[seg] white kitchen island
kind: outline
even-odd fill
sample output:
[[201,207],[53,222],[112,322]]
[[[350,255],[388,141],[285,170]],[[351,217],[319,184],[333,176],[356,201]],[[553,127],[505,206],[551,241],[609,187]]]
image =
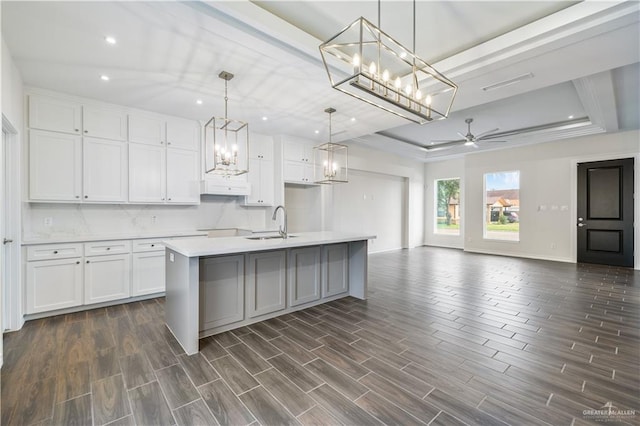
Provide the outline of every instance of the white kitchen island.
[[188,355],[199,351],[199,338],[215,334],[347,296],[365,299],[367,292],[367,242],[376,236],[331,232],[295,233],[288,238],[268,238],[274,235],[246,236],[218,238],[182,239],[166,241],[166,295],[165,316],[167,325]]

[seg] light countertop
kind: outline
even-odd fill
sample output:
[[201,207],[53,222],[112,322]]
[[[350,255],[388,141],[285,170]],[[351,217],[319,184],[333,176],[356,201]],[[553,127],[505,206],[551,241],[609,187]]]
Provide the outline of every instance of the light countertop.
[[249,239],[245,236],[214,238],[184,239],[175,239],[163,242],[167,248],[188,257],[210,256],[282,249],[297,247],[322,245],[376,239],[375,235],[335,232],[303,232],[299,233],[292,233],[289,238],[285,239],[278,238],[272,239],[255,240]]

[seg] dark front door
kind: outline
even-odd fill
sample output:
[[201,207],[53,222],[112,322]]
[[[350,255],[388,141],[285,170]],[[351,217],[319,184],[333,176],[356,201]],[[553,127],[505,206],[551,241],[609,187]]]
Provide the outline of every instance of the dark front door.
[[633,267],[634,260],[633,225],[634,211],[633,200],[634,158],[584,163],[578,164],[578,193],[577,244],[578,248],[577,257],[578,262],[584,262],[629,267]]

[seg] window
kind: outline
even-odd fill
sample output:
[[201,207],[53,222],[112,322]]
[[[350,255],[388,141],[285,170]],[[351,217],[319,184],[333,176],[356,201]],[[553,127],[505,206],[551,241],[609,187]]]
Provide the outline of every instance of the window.
[[484,202],[485,206],[484,231],[484,238],[489,239],[498,240],[519,241],[519,225],[520,221],[519,212],[520,203],[519,188],[519,171],[502,172],[488,173],[484,175],[484,183],[485,193]]
[[436,200],[435,207],[436,210],[434,228],[434,233],[438,234],[455,235],[460,235],[460,179],[458,178],[435,180],[435,196]]

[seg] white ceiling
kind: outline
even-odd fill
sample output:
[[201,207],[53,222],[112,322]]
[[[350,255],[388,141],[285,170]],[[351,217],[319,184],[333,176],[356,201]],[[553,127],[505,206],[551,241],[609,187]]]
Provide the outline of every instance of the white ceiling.
[[[461,87],[448,120],[418,126],[331,89],[319,55],[318,45],[361,15],[377,23],[377,1],[90,2],[15,2],[2,0],[2,35],[27,85],[199,120],[223,114],[223,81],[216,76],[224,69],[237,75],[229,84],[229,116],[248,121],[254,131],[269,134],[291,134],[322,142],[328,137],[325,107],[332,106],[339,110],[333,117],[334,140],[354,139],[357,143],[426,161],[477,150],[462,147],[425,153],[415,145],[429,146],[432,140],[459,139],[458,132],[466,133],[465,117],[474,117],[473,134],[500,127],[499,134],[528,129],[523,135],[500,137],[508,143],[481,142],[480,150],[551,140],[578,135],[640,128],[640,76],[640,3],[633,1],[548,2],[506,1],[418,1],[416,5],[416,52]],[[412,2],[388,0],[381,2],[382,28],[410,48],[412,35]],[[486,91],[481,88],[530,72],[535,77],[500,89]],[[546,126],[568,120],[569,116],[588,118],[579,124]],[[103,42],[106,34],[118,38],[115,47]],[[109,75],[110,82],[100,81],[101,74]]]

